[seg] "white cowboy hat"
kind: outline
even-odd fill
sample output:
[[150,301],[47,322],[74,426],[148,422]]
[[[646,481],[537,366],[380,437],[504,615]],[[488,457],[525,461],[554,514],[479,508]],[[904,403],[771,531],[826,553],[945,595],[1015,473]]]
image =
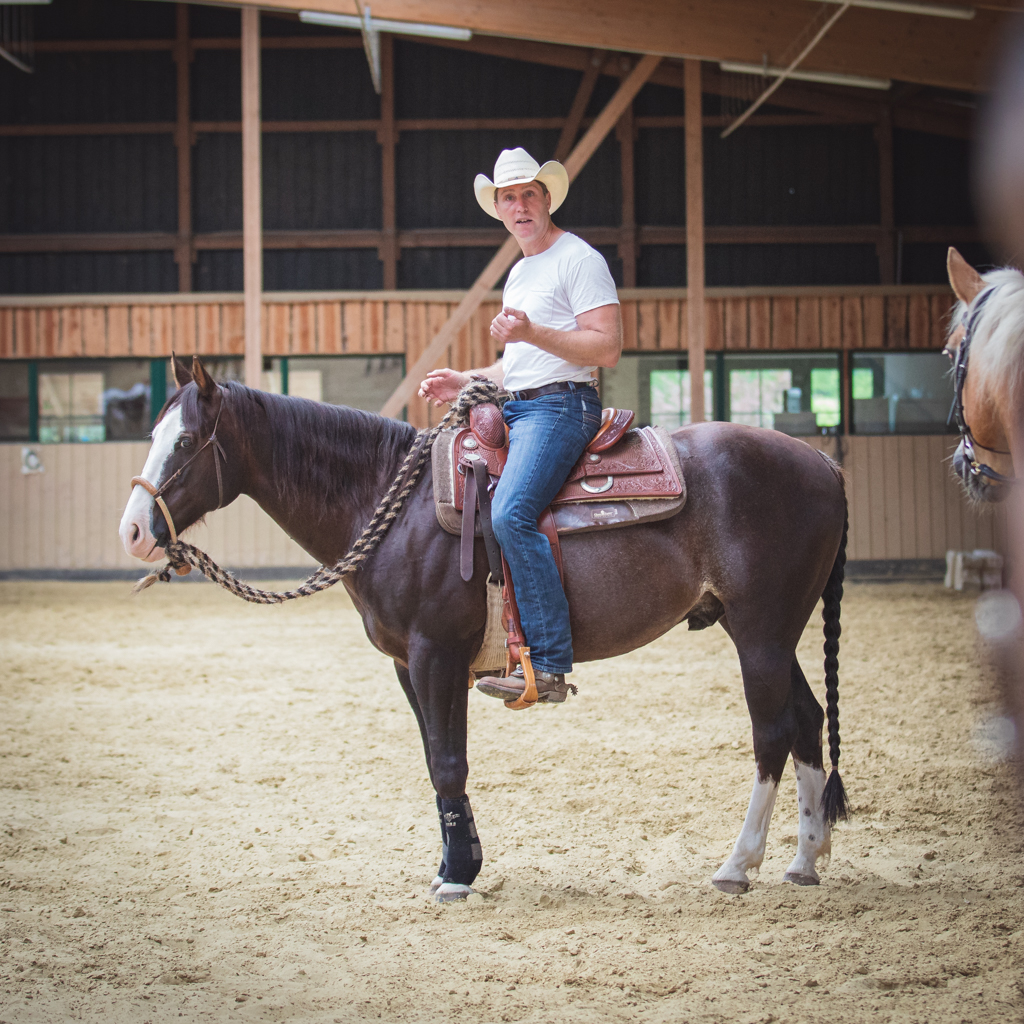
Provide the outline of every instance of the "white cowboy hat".
[[473,182],[477,200],[484,212],[496,219],[500,219],[495,209],[495,189],[514,185],[523,184],[536,180],[542,182],[547,188],[551,196],[550,212],[554,213],[565,200],[570,185],[566,170],[560,162],[552,160],[540,165],[524,148],[504,149],[496,160],[493,183],[485,174],[478,174]]

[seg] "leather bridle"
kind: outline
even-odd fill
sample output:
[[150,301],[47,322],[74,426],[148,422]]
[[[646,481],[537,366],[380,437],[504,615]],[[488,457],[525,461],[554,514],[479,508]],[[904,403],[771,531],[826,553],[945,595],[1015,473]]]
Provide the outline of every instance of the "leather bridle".
[[222,458],[226,465],[227,459],[216,433],[224,403],[224,395],[221,391],[221,400],[212,432],[196,452],[158,488],[142,476],[133,477],[131,481],[132,489],[136,485],[142,486],[152,497],[163,514],[168,527],[172,544],[178,543],[178,535],[170,513],[163,496],[169,485],[189,467],[207,447],[212,448],[218,488],[218,510],[223,504],[223,485],[221,465]]
[[991,448],[981,444],[975,439],[966,421],[963,402],[963,391],[966,383],[970,346],[975,329],[985,306],[994,293],[996,286],[988,286],[964,312],[962,323],[964,334],[954,359],[954,397],[949,419],[955,422],[961,437],[963,453],[972,476],[990,484],[1007,485],[1016,483],[1016,478],[999,473],[978,459],[975,449],[981,449],[994,454],[1011,455],[1009,451]]

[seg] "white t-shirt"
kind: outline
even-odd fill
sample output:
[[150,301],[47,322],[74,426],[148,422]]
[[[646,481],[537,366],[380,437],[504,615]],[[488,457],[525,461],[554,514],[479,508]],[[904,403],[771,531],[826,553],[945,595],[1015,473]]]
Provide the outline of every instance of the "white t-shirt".
[[[545,252],[523,258],[511,268],[503,293],[503,305],[524,311],[533,323],[560,331],[578,331],[577,315],[599,307],[619,302],[614,282],[604,257],[576,235],[565,231]],[[561,381],[589,381],[596,366],[578,366],[526,342],[514,341],[506,345],[503,356],[504,388],[511,391],[530,389]]]

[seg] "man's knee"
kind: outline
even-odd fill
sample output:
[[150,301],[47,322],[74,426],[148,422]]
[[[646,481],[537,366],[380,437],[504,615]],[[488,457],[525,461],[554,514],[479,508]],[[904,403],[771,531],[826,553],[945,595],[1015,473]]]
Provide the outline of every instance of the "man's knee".
[[492,506],[492,523],[495,534],[500,544],[504,547],[514,542],[525,530],[529,530],[531,523],[529,516],[525,514],[520,503],[513,498],[509,500],[503,500],[498,495]]

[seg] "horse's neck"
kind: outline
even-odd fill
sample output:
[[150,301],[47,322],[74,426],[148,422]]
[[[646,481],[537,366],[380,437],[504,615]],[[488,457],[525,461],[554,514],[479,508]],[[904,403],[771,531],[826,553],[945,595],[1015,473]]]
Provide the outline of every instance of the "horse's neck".
[[[346,444],[328,448],[317,455],[303,447],[313,448],[317,441],[312,437],[297,439],[297,466],[290,467],[293,478],[282,482],[276,476],[283,468],[274,464],[271,424],[266,423],[267,437],[253,437],[251,461],[242,490],[252,498],[307,552],[324,564],[332,564],[344,556],[363,530],[400,467],[409,446],[403,443],[383,445],[374,422],[359,421],[352,426],[362,427],[366,437],[360,437],[358,431],[347,432]],[[325,500],[322,483],[300,472],[306,457],[327,460],[326,470],[332,481],[341,481],[334,495]]]

